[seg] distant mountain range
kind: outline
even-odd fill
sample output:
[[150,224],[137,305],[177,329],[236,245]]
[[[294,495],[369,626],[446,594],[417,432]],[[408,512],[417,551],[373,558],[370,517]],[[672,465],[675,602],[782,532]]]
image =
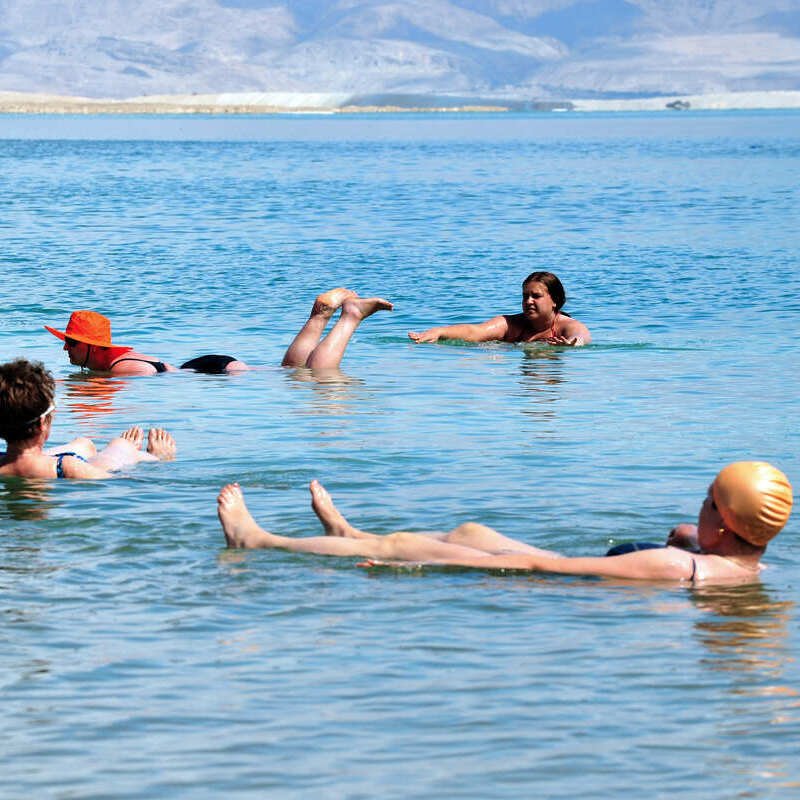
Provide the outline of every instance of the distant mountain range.
[[120,98],[144,95],[234,92],[330,92],[363,95],[417,96],[426,94],[547,99],[609,97],[800,89],[800,0],[332,0],[191,0],[104,0],[3,0],[0,4],[0,90]]

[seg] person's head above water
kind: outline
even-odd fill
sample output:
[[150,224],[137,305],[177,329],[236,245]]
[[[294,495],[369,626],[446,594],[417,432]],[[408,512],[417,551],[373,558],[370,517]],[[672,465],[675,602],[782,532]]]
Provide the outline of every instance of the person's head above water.
[[8,442],[26,441],[40,432],[43,423],[55,409],[55,384],[52,374],[39,362],[32,362],[22,359],[16,360],[0,365],[0,437]]
[[527,276],[522,283],[523,293],[527,284],[534,283],[540,283],[546,288],[555,306],[555,312],[560,312],[565,303],[567,298],[563,285],[557,276],[551,272],[543,271],[536,271]]
[[790,515],[793,502],[792,486],[785,474],[767,462],[753,461],[743,461],[730,464],[721,470],[712,483],[709,492],[709,499],[713,510],[719,514],[725,527],[738,537],[754,547],[763,548],[785,525]]
[[52,327],[45,325],[45,329],[69,345],[70,340],[93,346],[108,347],[113,347],[121,349],[133,349],[117,345],[112,343],[111,332],[111,324],[109,319],[100,313],[89,310],[80,310],[72,313],[68,322],[66,330],[62,332]]
[[45,324],[45,329],[64,342],[64,349],[67,353],[72,364],[91,369],[108,369],[111,360],[133,350],[131,347],[117,345],[112,342],[110,320],[102,314],[87,309],[72,312],[65,331],[60,331]]

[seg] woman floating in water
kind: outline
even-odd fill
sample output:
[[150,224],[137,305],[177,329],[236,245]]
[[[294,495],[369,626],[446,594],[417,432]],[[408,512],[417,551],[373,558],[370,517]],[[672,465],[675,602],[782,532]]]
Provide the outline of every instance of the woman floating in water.
[[99,452],[89,438],[78,438],[59,448],[43,449],[50,434],[55,406],[55,384],[52,376],[41,364],[18,359],[0,366],[0,437],[7,441],[7,451],[0,455],[0,477],[97,479],[109,477],[111,473],[142,461],[173,460],[176,449],[174,439],[167,431],[154,428],[149,431],[146,452],[142,452],[143,432],[138,426],[130,428]]
[[553,273],[541,271],[530,274],[522,283],[522,312],[518,314],[497,316],[480,324],[458,324],[434,327],[420,333],[410,331],[408,337],[417,343],[436,342],[442,339],[456,339],[472,342],[500,341],[514,343],[541,341],[551,345],[578,346],[591,343],[591,336],[587,327],[562,311],[567,298],[560,280]]
[[[287,350],[282,362],[282,366],[318,368],[338,367],[354,331],[365,318],[380,310],[392,310],[392,304],[381,298],[360,298],[355,292],[342,288],[337,288],[320,295],[314,303],[310,317]],[[53,335],[64,341],[64,348],[72,364],[93,371],[109,373],[113,375],[149,375],[178,371],[175,366],[142,354],[129,347],[112,343],[110,319],[99,313],[88,309],[72,312],[65,332],[49,326],[43,326]],[[192,359],[182,364],[180,368],[211,374],[236,372],[248,369],[247,365],[233,356],[210,354]],[[341,315],[327,336],[320,340],[329,320],[340,307]]]
[[[63,332],[49,326],[43,326],[53,335],[64,341],[64,348],[72,364],[93,371],[110,373],[114,375],[149,375],[177,371],[176,367],[157,359],[141,354],[130,347],[112,344],[110,319],[99,313],[88,309],[72,312],[66,328]],[[180,368],[210,373],[220,373],[247,370],[247,365],[231,356],[215,355],[202,356],[185,363]]]
[[506,537],[485,525],[466,523],[446,533],[420,533],[398,532],[383,536],[361,531],[350,524],[336,508],[326,490],[316,481],[311,482],[312,506],[325,531],[325,536],[295,539],[270,533],[259,527],[247,509],[239,484],[225,485],[218,498],[218,513],[229,548],[275,548],[323,555],[368,557],[370,565],[388,561],[453,565],[493,569],[509,569],[639,580],[734,582],[754,580],[761,569],[760,560],[769,541],[784,527],[792,508],[792,488],[784,474],[766,462],[738,462],[725,467],[714,480],[700,509],[697,528],[698,553],[693,553],[670,546],[613,556],[572,558],[545,551]]

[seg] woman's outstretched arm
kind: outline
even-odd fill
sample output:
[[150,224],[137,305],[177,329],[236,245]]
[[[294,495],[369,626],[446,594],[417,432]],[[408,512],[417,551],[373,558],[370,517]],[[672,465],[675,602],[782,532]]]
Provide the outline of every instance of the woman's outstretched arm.
[[[451,557],[443,550],[438,557],[420,558],[422,551],[414,540],[406,538],[409,534],[395,534],[390,538],[394,565],[400,565],[404,562],[453,565],[486,569],[511,569],[583,576],[591,576],[640,580],[678,580],[690,578],[695,573],[691,554],[672,548],[665,548],[641,551],[613,557],[582,557],[574,558],[558,556],[532,555],[527,553],[494,555],[480,554]],[[372,561],[368,566],[376,564]]]
[[508,333],[509,327],[507,318],[503,316],[498,316],[482,323],[472,324],[467,323],[433,327],[422,332],[409,332],[408,335],[411,340],[417,343],[436,342],[442,339],[456,339],[471,342],[502,341]]

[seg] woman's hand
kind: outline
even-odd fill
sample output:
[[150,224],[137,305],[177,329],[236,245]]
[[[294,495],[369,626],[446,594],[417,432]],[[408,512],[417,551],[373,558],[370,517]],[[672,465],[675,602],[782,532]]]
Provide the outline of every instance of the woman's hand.
[[583,338],[579,336],[568,337],[561,335],[556,336],[551,336],[546,338],[545,340],[548,344],[558,346],[569,346],[573,347],[582,346],[584,342]]
[[432,328],[422,332],[409,332],[408,337],[416,343],[426,343],[430,342],[434,343],[438,341],[440,337],[439,328]]

